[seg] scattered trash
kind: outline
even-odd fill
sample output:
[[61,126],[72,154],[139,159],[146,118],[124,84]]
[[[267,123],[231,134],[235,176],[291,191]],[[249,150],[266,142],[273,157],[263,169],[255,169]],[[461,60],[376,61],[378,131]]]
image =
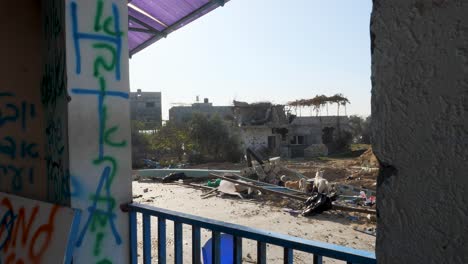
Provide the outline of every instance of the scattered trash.
[[375,228],[364,228],[354,227],[353,229],[356,231],[367,234],[372,236],[376,236],[376,232]]
[[304,203],[305,207],[305,208],[302,213],[303,216],[310,216],[314,215],[319,214],[332,208],[332,202],[330,198],[326,195],[321,193],[318,193],[313,196],[312,196]]
[[175,181],[187,179],[191,179],[191,178],[186,176],[185,173],[172,173],[162,178],[162,182],[165,183],[175,182]]
[[374,223],[378,222],[377,221],[377,219],[375,215],[368,214],[367,216],[367,220],[368,218],[369,222]]
[[219,187],[221,180],[222,179],[217,179],[213,181],[208,181],[206,185],[209,187],[211,187],[215,188]]
[[353,222],[355,222],[359,221],[359,217],[355,216],[348,216],[347,219]]
[[290,215],[297,216],[302,213],[302,210],[296,210],[289,208],[284,208],[282,209],[284,213],[285,212],[286,212],[290,214]]

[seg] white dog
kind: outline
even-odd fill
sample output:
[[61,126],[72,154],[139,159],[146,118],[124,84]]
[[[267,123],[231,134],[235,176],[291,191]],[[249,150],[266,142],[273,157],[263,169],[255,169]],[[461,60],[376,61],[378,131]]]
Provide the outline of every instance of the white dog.
[[330,190],[330,188],[329,184],[327,180],[323,178],[324,173],[323,169],[322,171],[317,170],[316,175],[314,181],[314,189],[315,189],[320,193],[328,194]]

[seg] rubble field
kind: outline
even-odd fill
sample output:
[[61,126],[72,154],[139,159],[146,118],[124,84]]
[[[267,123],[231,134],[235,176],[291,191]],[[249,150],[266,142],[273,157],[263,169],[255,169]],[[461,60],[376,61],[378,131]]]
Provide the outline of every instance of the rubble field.
[[[363,250],[375,251],[375,236],[355,230],[375,230],[375,218],[370,219],[368,215],[361,213],[330,210],[314,216],[308,217],[290,213],[284,209],[297,207],[297,201],[279,197],[275,199],[271,197],[240,198],[226,195],[203,197],[209,190],[177,182],[173,183],[163,183],[143,181],[133,181],[134,202],[140,203],[195,215],[203,217],[281,233],[312,240],[330,243]],[[334,158],[330,157],[311,160],[286,160],[282,162],[285,166],[311,178],[315,176],[317,169],[324,170],[324,176],[328,181],[374,190],[378,171],[378,163],[370,149],[359,157],[349,158]],[[201,169],[219,169],[234,170],[243,168],[246,164],[218,163],[211,163],[187,167]],[[244,239],[244,263],[256,263],[256,242]],[[189,226],[184,226],[184,262],[191,263],[191,230]],[[167,223],[167,255],[169,263],[173,260],[174,232],[172,223]],[[268,263],[282,263],[283,253],[277,246],[268,245]],[[294,252],[294,263],[311,263],[313,256],[300,252]],[[152,221],[152,232],[153,258],[157,257],[157,234],[156,229],[157,221],[155,217]],[[202,235],[202,245],[211,237],[211,233],[204,231]],[[325,258],[323,263],[341,263],[341,262]],[[142,238],[139,237],[140,259],[142,255]],[[142,225],[141,218],[138,218],[138,225],[141,231]]]

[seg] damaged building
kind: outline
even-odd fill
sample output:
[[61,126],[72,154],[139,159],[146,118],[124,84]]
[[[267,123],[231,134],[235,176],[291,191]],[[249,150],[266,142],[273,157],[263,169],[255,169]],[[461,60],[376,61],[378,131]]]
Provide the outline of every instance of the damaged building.
[[144,92],[140,89],[138,89],[137,92],[130,92],[130,100],[131,120],[139,121],[143,123],[147,129],[152,129],[156,127],[160,127],[162,123],[161,92]]
[[340,133],[349,130],[348,119],[346,116],[296,116],[290,113],[284,105],[277,105],[267,102],[249,104],[244,102],[234,101],[234,116],[244,148],[248,148],[261,149],[266,152],[271,156],[280,156],[286,158],[298,158],[302,157],[309,158],[319,156],[326,156],[336,140],[340,137]]
[[169,120],[176,122],[185,122],[191,118],[195,114],[199,114],[209,118],[213,117],[217,115],[223,120],[233,121],[233,114],[232,116],[233,111],[231,106],[213,106],[213,103],[210,102],[208,98],[204,98],[203,102],[198,102],[194,103],[190,106],[175,106],[169,109]]

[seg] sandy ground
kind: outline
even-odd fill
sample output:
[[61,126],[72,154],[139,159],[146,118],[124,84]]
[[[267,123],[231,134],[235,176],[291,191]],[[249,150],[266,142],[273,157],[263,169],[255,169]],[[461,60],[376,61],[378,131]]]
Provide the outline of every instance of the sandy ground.
[[[181,212],[261,229],[322,242],[326,242],[358,249],[374,251],[375,237],[353,230],[353,226],[374,226],[366,221],[365,215],[355,215],[360,219],[351,219],[350,214],[336,211],[329,211],[317,216],[306,218],[300,216],[296,217],[282,211],[281,207],[273,206],[266,203],[252,200],[241,200],[237,198],[228,198],[212,197],[204,200],[199,196],[205,192],[201,190],[175,184],[147,183],[133,181],[134,201],[140,203]],[[244,239],[243,246],[243,256],[244,263],[256,263],[256,242]],[[191,263],[191,228],[184,225],[183,243],[184,247],[184,263]],[[173,223],[167,222],[167,255],[169,263],[173,261],[174,252]],[[268,263],[283,263],[283,252],[281,248],[270,245],[267,248]],[[153,263],[157,263],[157,218],[152,218],[152,247]],[[312,263],[312,255],[300,252],[294,252],[294,263]],[[211,237],[211,233],[202,230],[202,246]],[[142,253],[142,238],[139,234],[140,264]],[[343,263],[345,262],[330,260],[325,258],[323,263]],[[141,235],[141,218],[138,219],[139,233]]]

